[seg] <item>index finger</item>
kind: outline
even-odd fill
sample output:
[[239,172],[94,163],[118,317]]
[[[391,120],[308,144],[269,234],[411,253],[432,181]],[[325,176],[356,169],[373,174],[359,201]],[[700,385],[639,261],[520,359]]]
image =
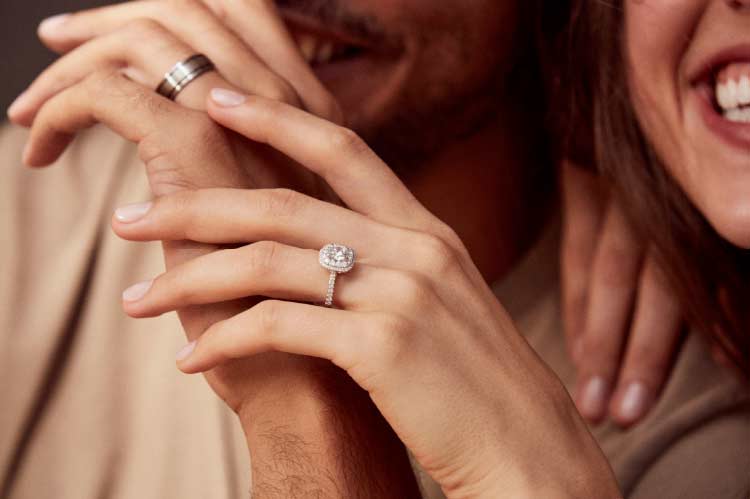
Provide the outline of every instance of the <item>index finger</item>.
[[246,96],[222,89],[214,89],[208,102],[207,109],[212,118],[221,124],[255,141],[267,144],[281,152],[323,178],[349,208],[386,224],[418,230],[434,226],[437,219],[425,209],[389,167],[352,131],[283,103],[255,96]]

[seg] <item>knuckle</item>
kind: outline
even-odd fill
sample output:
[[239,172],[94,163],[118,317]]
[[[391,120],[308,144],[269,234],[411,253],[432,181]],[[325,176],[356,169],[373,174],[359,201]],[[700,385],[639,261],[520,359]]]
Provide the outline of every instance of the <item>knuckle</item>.
[[450,246],[441,238],[435,235],[427,233],[422,233],[417,247],[422,251],[424,261],[425,261],[431,270],[441,272],[449,270],[457,264],[457,255],[454,249]]
[[274,271],[278,266],[279,250],[280,244],[273,241],[262,241],[248,246],[249,252],[247,264],[250,268],[251,275],[262,276]]
[[372,354],[377,363],[383,366],[396,365],[408,350],[409,339],[412,328],[411,323],[405,318],[399,315],[393,314],[383,314],[373,322],[374,328],[371,330]]
[[254,307],[257,315],[257,321],[259,328],[259,330],[263,337],[269,338],[277,326],[280,312],[280,302],[275,300],[265,300]]
[[328,135],[328,142],[330,149],[334,152],[344,151],[353,155],[358,155],[364,153],[368,148],[364,140],[360,138],[358,134],[352,130],[348,128],[340,126],[334,126]]
[[300,102],[300,98],[294,88],[287,82],[278,77],[274,82],[269,85],[261,94],[274,101],[282,102],[290,105],[299,106]]
[[302,196],[297,192],[293,190],[284,188],[266,190],[262,198],[263,212],[268,216],[274,218],[281,218],[293,216],[299,212],[302,201]]
[[637,267],[637,262],[632,253],[626,249],[618,246],[611,245],[603,248],[597,258],[596,269],[600,283],[611,288],[626,288],[634,285]]
[[135,42],[142,42],[151,43],[162,38],[167,30],[157,21],[151,18],[145,17],[141,17],[127,22],[123,28],[129,39]]
[[392,288],[397,293],[398,301],[401,305],[411,309],[419,309],[427,305],[430,301],[432,294],[432,285],[428,278],[415,272],[401,271],[395,271],[393,277],[395,281]]

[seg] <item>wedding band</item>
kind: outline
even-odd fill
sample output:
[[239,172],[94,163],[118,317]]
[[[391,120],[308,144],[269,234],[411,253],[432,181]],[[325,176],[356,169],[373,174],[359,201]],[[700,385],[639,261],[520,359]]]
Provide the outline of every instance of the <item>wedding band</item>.
[[178,94],[190,83],[205,73],[214,69],[214,64],[204,54],[196,54],[183,61],[177,63],[169,72],[165,74],[164,80],[159,84],[156,90],[157,93],[171,100],[175,100]]
[[354,267],[355,257],[355,252],[353,249],[343,245],[331,243],[323,247],[319,253],[319,262],[322,267],[330,272],[328,286],[324,306],[327,307],[332,307],[336,280],[338,274],[348,272]]

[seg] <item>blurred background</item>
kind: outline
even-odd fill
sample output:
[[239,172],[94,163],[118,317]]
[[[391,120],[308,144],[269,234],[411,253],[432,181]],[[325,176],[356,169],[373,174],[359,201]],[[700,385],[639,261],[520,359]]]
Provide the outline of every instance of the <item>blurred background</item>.
[[0,0],[0,104],[3,118],[8,106],[17,95],[24,90],[36,75],[55,58],[55,55],[45,48],[36,38],[36,28],[41,20],[52,15],[115,2],[111,0]]

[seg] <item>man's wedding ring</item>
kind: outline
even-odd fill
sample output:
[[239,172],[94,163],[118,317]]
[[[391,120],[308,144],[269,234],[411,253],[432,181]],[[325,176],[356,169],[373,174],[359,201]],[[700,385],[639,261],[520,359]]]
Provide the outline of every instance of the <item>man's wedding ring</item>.
[[190,83],[205,73],[214,69],[214,64],[205,56],[201,54],[196,54],[183,61],[177,63],[169,72],[165,74],[164,80],[159,84],[156,90],[157,93],[171,100],[175,100],[178,94]]

